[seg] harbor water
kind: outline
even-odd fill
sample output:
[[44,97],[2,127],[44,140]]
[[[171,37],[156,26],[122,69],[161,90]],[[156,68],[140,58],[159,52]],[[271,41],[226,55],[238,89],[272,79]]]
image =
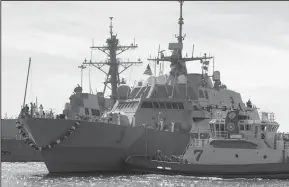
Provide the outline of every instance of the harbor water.
[[273,180],[251,179],[230,179],[210,178],[206,178],[179,176],[150,175],[113,175],[83,176],[54,176],[48,175],[48,171],[44,163],[2,163],[2,173],[1,171],[2,178],[1,182],[3,187],[21,187],[26,186],[39,187],[43,186],[64,187],[68,186],[83,187],[91,187],[89,186],[99,187],[168,187],[230,187],[285,187],[289,186],[289,180]]

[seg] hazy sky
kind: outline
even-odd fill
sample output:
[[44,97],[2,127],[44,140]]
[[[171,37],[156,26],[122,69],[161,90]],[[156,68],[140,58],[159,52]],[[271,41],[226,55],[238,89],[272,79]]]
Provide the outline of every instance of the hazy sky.
[[[147,63],[146,57],[157,55],[158,44],[163,49],[168,49],[168,43],[177,41],[174,37],[178,30],[179,4],[175,2],[64,2],[7,2],[2,2],[2,73],[2,117],[6,111],[8,116],[17,114],[23,101],[29,56],[32,61],[27,97],[27,101],[35,100],[36,96],[44,108],[52,108],[61,112],[75,86],[80,83],[80,71],[77,67],[83,62],[84,58],[90,59],[90,48],[93,37],[95,45],[103,45],[109,35],[109,16],[113,17],[114,32],[118,34],[121,44],[130,44],[134,38],[139,45],[138,49],[123,53],[122,58],[126,59],[135,60],[140,57],[145,65],[133,67],[122,75],[132,82],[136,79],[140,79]],[[221,71],[222,82],[230,89],[240,92],[245,102],[250,98],[257,107],[275,113],[282,130],[289,131],[289,84],[288,80],[289,46],[289,2],[239,2],[185,2],[183,11],[184,21],[184,32],[187,36],[184,42],[184,51],[191,55],[193,43],[195,46],[195,56],[205,52],[215,55],[216,69]],[[104,74],[95,68],[91,68],[91,75],[93,91],[103,89]],[[197,61],[187,65],[189,72],[200,72],[200,65]],[[88,92],[88,68],[84,72],[83,83],[84,91]],[[105,54],[94,51],[92,59],[100,61],[105,59]]]

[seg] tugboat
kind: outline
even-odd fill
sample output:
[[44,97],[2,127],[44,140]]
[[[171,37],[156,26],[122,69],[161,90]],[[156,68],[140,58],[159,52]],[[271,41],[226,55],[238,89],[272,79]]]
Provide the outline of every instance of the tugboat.
[[247,111],[243,111],[239,109],[227,111],[226,118],[221,118],[212,119],[209,124],[210,135],[205,139],[200,138],[201,131],[198,137],[191,137],[190,141],[183,155],[177,157],[165,158],[161,156],[161,149],[155,157],[137,156],[130,156],[125,161],[127,168],[132,172],[159,173],[166,174],[176,174],[198,176],[233,178],[237,177],[244,178],[289,178],[289,142],[288,135],[277,133],[279,125],[276,121],[273,113],[267,113],[263,112],[261,116],[261,120],[253,120]]

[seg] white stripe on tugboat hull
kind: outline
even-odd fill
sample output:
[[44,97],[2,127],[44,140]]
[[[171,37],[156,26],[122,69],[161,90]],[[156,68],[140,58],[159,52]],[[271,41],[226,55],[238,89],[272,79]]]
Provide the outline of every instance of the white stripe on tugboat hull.
[[[196,176],[203,176],[212,177],[210,176],[219,177],[232,177],[236,178],[237,177],[254,178],[258,177],[263,178],[270,178],[289,177],[289,163],[279,163],[257,164],[233,165],[216,165],[194,164],[185,164],[183,163],[169,162],[151,161],[136,157],[132,156],[126,160],[126,167],[128,171],[135,172],[155,173],[166,174],[176,174]],[[170,168],[169,170],[163,169],[158,169],[161,168],[166,168],[164,167]]]

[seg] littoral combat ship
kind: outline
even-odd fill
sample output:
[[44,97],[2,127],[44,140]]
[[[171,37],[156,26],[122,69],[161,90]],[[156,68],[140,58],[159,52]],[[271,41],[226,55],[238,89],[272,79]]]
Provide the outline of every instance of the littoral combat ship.
[[[108,82],[111,83],[113,107],[103,115],[102,120],[92,120],[88,118],[96,105],[95,101],[90,100],[87,93],[76,93],[70,97],[70,108],[64,111],[65,119],[46,119],[34,118],[22,112],[21,117],[17,123],[17,127],[22,135],[26,135],[26,141],[34,148],[42,153],[44,161],[50,173],[71,172],[102,172],[123,171],[124,161],[130,155],[155,155],[159,149],[163,155],[181,155],[185,149],[191,136],[198,136],[206,138],[206,132],[200,135],[199,130],[208,129],[208,124],[211,118],[229,108],[245,107],[240,94],[227,88],[220,80],[220,72],[214,71],[212,77],[208,73],[208,69],[212,56],[205,55],[201,57],[183,57],[182,52],[184,36],[182,34],[183,17],[182,12],[183,0],[180,4],[179,30],[178,43],[169,43],[169,50],[173,53],[169,56],[165,56],[163,52],[159,52],[157,57],[153,59],[158,64],[169,62],[171,69],[168,75],[151,76],[146,83],[140,82],[131,89],[128,85],[121,85],[117,86],[118,68],[116,56],[118,48],[118,41],[111,31],[111,36],[107,41],[108,45],[99,49],[108,54],[109,58],[107,63],[110,67]],[[186,62],[193,61],[201,62],[202,73],[187,73]],[[253,118],[258,118],[257,108],[251,107]]]

